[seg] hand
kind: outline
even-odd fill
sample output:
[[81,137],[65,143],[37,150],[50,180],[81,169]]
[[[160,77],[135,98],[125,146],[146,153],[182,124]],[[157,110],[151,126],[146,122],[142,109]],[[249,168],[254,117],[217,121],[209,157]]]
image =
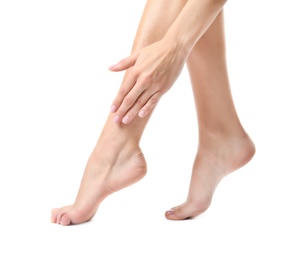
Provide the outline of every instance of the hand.
[[153,109],[160,99],[162,95],[170,89],[179,75],[184,65],[186,57],[183,50],[175,42],[166,40],[161,40],[142,49],[135,52],[130,56],[122,60],[109,68],[112,71],[122,71],[130,68],[126,79],[121,86],[111,108],[111,112],[116,114],[113,120],[117,123],[122,122],[128,125],[137,114],[141,117],[145,117]]

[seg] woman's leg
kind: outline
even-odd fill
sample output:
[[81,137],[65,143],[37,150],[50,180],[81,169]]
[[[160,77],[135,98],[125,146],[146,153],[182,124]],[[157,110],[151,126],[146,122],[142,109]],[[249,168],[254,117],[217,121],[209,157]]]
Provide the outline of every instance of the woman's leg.
[[[110,114],[106,122],[97,144],[88,161],[74,205],[52,210],[51,222],[64,225],[77,224],[90,220],[94,215],[99,204],[110,194],[134,183],[142,178],[146,172],[146,162],[139,146],[139,142],[144,129],[149,119],[149,116],[143,119],[137,118],[128,125],[118,124],[113,122],[114,115]],[[185,4],[187,0],[176,1],[174,0],[148,0],[137,32],[132,51],[146,46],[161,39],[162,38]],[[128,70],[125,75],[124,81],[130,71]]]
[[192,51],[187,61],[188,70],[190,74],[195,100],[197,113],[199,132],[199,144],[197,153],[193,168],[188,197],[185,203],[166,212],[167,219],[185,219],[190,217],[194,217],[204,212],[209,206],[216,187],[223,177],[246,164],[253,156],[255,152],[255,148],[253,143],[242,127],[235,109],[231,94],[227,71],[225,51],[225,44],[223,22],[223,12],[221,12],[211,26],[198,42]]

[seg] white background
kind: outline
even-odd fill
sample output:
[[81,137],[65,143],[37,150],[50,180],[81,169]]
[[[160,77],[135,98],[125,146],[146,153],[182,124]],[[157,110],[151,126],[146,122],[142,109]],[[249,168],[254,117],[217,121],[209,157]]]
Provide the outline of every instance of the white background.
[[197,219],[180,222],[167,221],[163,214],[168,209],[183,202],[186,198],[192,164],[197,144],[197,131],[195,111],[190,84],[186,70],[182,74],[171,91],[164,96],[146,130],[141,144],[149,166],[148,175],[140,182],[109,197],[101,206],[93,221],[79,226],[63,227],[49,223],[50,208],[73,203],[86,161],[99,135],[123,75],[109,72],[107,67],[129,54],[134,36],[145,2],[128,0],[86,1],[59,0],[41,1],[0,0],[0,239],[0,259],[173,259],[290,259],[289,244],[289,205],[290,193],[289,138],[290,91],[289,67],[290,53],[289,29],[290,19],[287,2],[283,0],[269,1],[260,0],[228,1],[225,10],[229,69],[233,95],[242,123],[255,142],[258,152],[250,164],[226,178],[217,189],[211,208]]

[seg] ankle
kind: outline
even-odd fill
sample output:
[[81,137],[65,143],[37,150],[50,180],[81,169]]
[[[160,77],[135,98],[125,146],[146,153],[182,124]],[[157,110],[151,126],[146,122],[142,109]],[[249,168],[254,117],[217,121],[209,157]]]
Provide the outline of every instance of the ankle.
[[241,167],[250,161],[254,155],[256,150],[253,142],[249,136],[242,128],[240,131],[225,133],[203,133],[199,141],[199,145],[198,154],[201,156],[214,161],[217,160],[224,163],[223,164],[225,167],[224,172],[229,173]]
[[105,162],[109,165],[115,161],[118,157],[123,156],[129,156],[133,153],[139,150],[140,150],[138,141],[132,138],[125,138],[127,137],[121,134],[115,134],[108,132],[104,132],[106,133],[102,133],[93,151],[92,152],[91,157],[92,161],[98,162],[102,161],[104,164]]
[[238,121],[236,124],[232,123],[227,125],[226,124],[222,125],[216,124],[218,125],[211,125],[203,126],[199,127],[199,138],[200,142],[207,142],[212,141],[229,139],[242,138],[246,136],[247,136],[247,134],[242,126]]
[[221,149],[236,148],[240,146],[246,148],[244,149],[251,151],[254,155],[255,151],[255,147],[253,142],[249,136],[245,131],[241,125],[240,127],[224,129],[224,128],[217,129],[214,131],[210,129],[200,131],[199,140],[199,151],[205,151],[214,149]]

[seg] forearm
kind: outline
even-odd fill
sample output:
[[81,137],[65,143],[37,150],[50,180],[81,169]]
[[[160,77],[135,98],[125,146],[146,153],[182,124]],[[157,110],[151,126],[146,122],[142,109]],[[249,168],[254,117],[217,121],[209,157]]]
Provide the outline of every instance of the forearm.
[[185,55],[189,55],[191,50],[196,43],[208,28],[222,9],[227,0],[188,0],[186,4],[179,14],[178,16],[167,32],[165,38],[167,38],[171,41],[174,41],[185,53]]
[[187,2],[187,0],[147,0],[142,17],[140,21],[134,42],[132,50],[133,52],[137,50],[145,47],[149,45],[162,39],[183,8]]
[[[128,124],[138,114],[141,118],[150,113],[158,102],[162,95],[170,89],[181,72],[184,65],[191,50],[195,44],[208,28],[221,10],[226,0],[187,0],[186,4],[182,6],[185,2],[181,0],[148,0],[133,49],[133,53],[128,57],[120,62],[110,67],[111,71],[116,71],[127,70],[128,73],[113,103],[111,112],[116,113],[115,122],[121,122]],[[166,5],[170,2],[175,5]],[[148,13],[153,14],[148,17]],[[133,70],[128,70],[131,66]]]

